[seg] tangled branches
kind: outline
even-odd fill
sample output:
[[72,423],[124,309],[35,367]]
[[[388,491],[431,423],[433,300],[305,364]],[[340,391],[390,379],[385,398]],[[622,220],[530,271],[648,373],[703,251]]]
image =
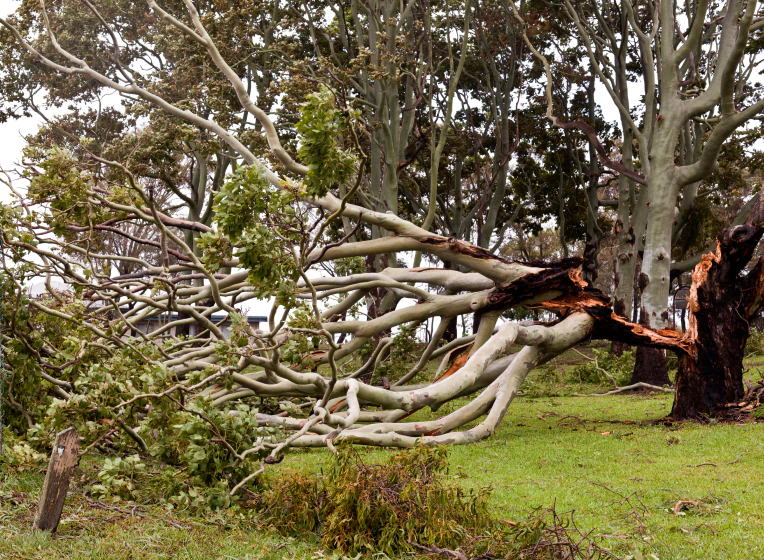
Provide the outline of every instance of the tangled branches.
[[[151,1],[156,17],[203,49],[233,89],[243,112],[254,117],[268,147],[262,154],[212,117],[175,104],[122,64],[116,32],[104,22],[113,42],[108,69],[103,71],[60,45],[41,2],[45,50],[9,21],[0,20],[27,56],[61,76],[82,79],[129,97],[201,133],[202,140],[184,138],[184,148],[194,156],[190,194],[157,173],[140,175],[134,167],[75,138],[74,151],[56,148],[37,155],[27,171],[30,188],[23,195],[9,183],[16,200],[0,209],[10,377],[9,401],[31,429],[39,422],[83,422],[87,448],[121,446],[189,465],[189,470],[235,494],[292,447],[330,447],[341,441],[389,447],[470,443],[492,435],[529,372],[590,335],[673,348],[686,344],[679,334],[632,325],[612,314],[608,300],[582,281],[580,257],[551,264],[517,264],[463,240],[433,233],[390,212],[374,210],[367,188],[367,157],[356,129],[356,115],[325,87],[310,96],[296,126],[301,164],[284,148],[268,115],[254,103],[236,71],[225,61],[191,2],[185,1],[190,27]],[[385,360],[399,335],[439,321],[416,364],[387,383],[374,384],[372,373]],[[557,318],[548,324],[501,323],[502,313],[518,306],[542,308]],[[270,297],[274,299],[265,328],[252,328],[242,309],[249,301]],[[475,333],[447,343],[443,338],[452,319],[474,315],[482,317]],[[412,412],[463,398],[467,403],[441,418],[427,421],[404,421]],[[412,252],[433,262],[449,262],[449,268],[407,267],[397,256]],[[413,384],[435,359],[447,373],[430,382]],[[276,415],[258,412],[256,402],[276,397],[284,409]],[[43,297],[26,297],[28,284],[45,284]],[[465,361],[450,363],[452,352],[470,345]],[[212,136],[221,144],[208,155],[199,155]],[[43,387],[49,394],[45,404],[33,404]],[[88,3],[101,22],[106,20]]]

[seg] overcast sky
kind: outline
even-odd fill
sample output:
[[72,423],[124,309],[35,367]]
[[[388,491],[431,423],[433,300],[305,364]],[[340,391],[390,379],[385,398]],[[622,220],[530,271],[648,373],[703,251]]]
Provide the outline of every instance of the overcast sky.
[[[23,146],[22,134],[27,134],[34,131],[38,125],[36,119],[22,119],[0,124],[0,168],[8,170],[15,168],[15,163],[19,161],[21,150]],[[20,1],[16,0],[0,0],[0,14],[4,17],[10,14],[20,5]],[[0,185],[0,200],[4,201],[8,200],[8,194],[7,190],[4,186]]]

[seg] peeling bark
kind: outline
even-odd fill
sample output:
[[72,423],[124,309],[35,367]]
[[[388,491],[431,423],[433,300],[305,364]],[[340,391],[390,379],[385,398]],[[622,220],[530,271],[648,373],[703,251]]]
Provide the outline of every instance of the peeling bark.
[[697,419],[707,416],[723,416],[728,405],[739,401],[746,395],[742,378],[744,349],[750,330],[750,319],[759,310],[764,284],[764,262],[761,258],[749,273],[741,274],[752,256],[763,234],[764,206],[760,201],[745,224],[728,228],[718,238],[716,252],[704,255],[694,271],[689,304],[690,313],[687,333],[695,342],[690,352],[680,356],[675,400],[671,416],[676,419]]

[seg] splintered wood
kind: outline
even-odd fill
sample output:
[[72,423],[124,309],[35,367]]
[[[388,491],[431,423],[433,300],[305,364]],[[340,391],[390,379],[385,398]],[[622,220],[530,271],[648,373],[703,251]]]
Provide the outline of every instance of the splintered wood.
[[33,529],[46,531],[55,532],[60,520],[72,472],[77,463],[79,447],[79,437],[75,428],[71,427],[57,434],[53,447],[33,526]]

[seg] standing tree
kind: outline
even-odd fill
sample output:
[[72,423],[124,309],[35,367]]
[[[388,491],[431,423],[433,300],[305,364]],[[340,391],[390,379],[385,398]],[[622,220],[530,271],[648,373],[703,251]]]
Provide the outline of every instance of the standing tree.
[[[666,329],[670,324],[669,294],[672,276],[672,245],[685,226],[698,197],[699,187],[718,167],[718,159],[726,141],[764,111],[764,101],[757,90],[756,69],[763,60],[759,38],[764,22],[757,3],[732,0],[716,4],[703,1],[695,3],[610,1],[590,3],[563,2],[577,39],[586,48],[592,68],[620,114],[623,137],[621,160],[613,161],[589,122],[563,120],[556,114],[552,97],[547,94],[548,116],[556,126],[581,129],[598,152],[602,165],[620,174],[617,232],[619,245],[615,308],[624,317],[634,316],[643,325]],[[633,381],[667,382],[665,358],[659,349],[639,348]],[[643,81],[644,96],[639,117],[630,102],[629,82]],[[757,198],[752,196],[734,223],[744,223]],[[673,265],[675,272],[691,269],[700,258]],[[552,67],[538,50],[550,82]],[[729,344],[722,336],[716,345]]]

